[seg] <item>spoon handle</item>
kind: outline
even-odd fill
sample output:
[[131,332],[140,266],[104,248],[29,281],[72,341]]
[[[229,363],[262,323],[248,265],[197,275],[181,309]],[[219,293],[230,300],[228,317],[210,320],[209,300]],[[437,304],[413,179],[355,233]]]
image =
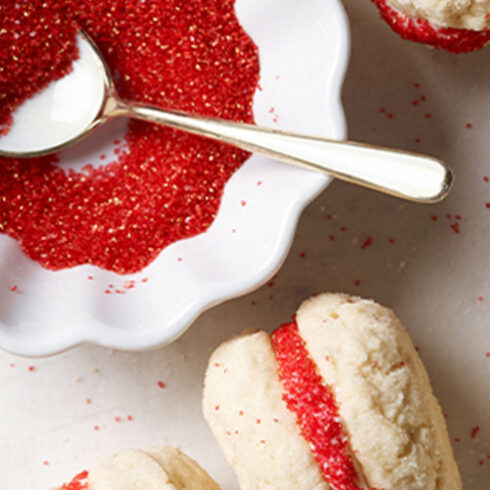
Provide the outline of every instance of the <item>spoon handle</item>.
[[165,111],[152,107],[126,104],[118,109],[128,116],[165,125],[230,144],[245,150],[257,153],[292,164],[327,173],[337,178],[408,200],[425,203],[437,202],[443,199],[450,189],[453,179],[452,171],[436,158],[424,155],[346,141],[332,140],[301,135],[252,125],[196,116],[174,111]]

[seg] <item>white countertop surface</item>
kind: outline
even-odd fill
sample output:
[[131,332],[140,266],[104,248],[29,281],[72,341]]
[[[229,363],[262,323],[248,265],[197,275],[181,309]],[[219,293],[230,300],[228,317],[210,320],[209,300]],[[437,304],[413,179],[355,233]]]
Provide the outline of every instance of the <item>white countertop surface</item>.
[[[237,488],[233,473],[226,464],[200,412],[202,382],[208,356],[220,342],[250,326],[271,330],[290,318],[301,301],[315,292],[339,290],[371,297],[395,310],[418,346],[445,414],[465,487],[473,490],[488,489],[490,478],[490,309],[490,255],[488,247],[490,232],[490,184],[484,176],[490,177],[490,48],[476,54],[454,56],[398,39],[381,20],[369,1],[345,0],[352,29],[352,57],[345,84],[344,99],[350,139],[421,151],[444,157],[456,173],[455,189],[443,203],[431,206],[409,204],[336,181],[304,211],[288,260],[272,283],[251,294],[207,311],[180,340],[161,350],[139,353],[114,352],[88,345],[48,359],[25,360],[0,351],[0,488],[7,490],[43,490],[65,481],[101,457],[123,448],[169,443],[177,445],[199,461],[225,489]],[[373,243],[362,248],[369,236]]]

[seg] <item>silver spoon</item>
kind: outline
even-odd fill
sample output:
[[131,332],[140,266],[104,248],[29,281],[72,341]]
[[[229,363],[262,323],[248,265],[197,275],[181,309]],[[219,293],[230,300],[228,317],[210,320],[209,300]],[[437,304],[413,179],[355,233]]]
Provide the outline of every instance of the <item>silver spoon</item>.
[[8,134],[0,138],[0,155],[19,158],[44,155],[58,151],[80,140],[107,121],[119,116],[135,118],[168,126],[217,140],[288,163],[327,173],[340,179],[412,201],[431,203],[441,201],[449,192],[453,179],[452,171],[436,158],[424,155],[346,141],[339,141],[302,135],[241,123],[203,117],[126,102],[118,98],[109,70],[97,48],[86,34],[80,33],[78,37],[80,56],[74,63],[74,69],[72,73],[56,82],[20,106],[13,114],[14,122]]

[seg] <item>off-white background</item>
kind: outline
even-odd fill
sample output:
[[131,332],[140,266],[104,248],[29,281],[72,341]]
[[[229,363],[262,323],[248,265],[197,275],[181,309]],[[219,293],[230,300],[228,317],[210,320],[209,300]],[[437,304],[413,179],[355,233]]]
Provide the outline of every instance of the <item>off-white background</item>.
[[[272,284],[248,296],[227,303],[204,314],[179,341],[155,352],[123,353],[87,346],[46,360],[25,360],[0,352],[0,488],[7,490],[43,490],[72,476],[102,456],[121,448],[166,443],[178,445],[200,461],[226,490],[237,488],[232,471],[227,467],[200,413],[202,380],[208,356],[222,340],[251,326],[269,330],[289,319],[302,299],[318,291],[340,290],[372,297],[396,310],[418,347],[445,412],[456,456],[462,471],[465,489],[482,490],[490,486],[489,376],[490,372],[490,255],[488,251],[490,224],[490,185],[482,178],[490,173],[490,49],[476,54],[453,56],[399,40],[380,20],[369,1],[345,0],[352,27],[352,57],[343,93],[350,138],[423,151],[444,157],[456,172],[457,182],[447,201],[431,207],[408,204],[336,181],[304,212],[288,260]],[[368,236],[372,236],[372,246],[360,249]],[[423,95],[427,98],[416,107],[411,102]],[[480,425],[476,438],[471,438],[471,429]],[[449,226],[459,221],[459,235]],[[157,386],[158,380],[167,384],[163,390]]]

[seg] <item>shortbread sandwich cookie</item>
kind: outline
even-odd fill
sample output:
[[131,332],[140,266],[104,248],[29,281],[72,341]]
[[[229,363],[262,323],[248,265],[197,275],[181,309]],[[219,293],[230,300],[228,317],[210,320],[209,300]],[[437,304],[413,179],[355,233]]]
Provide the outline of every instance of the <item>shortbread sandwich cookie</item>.
[[167,446],[137,450],[123,450],[93,466],[89,471],[84,471],[74,477],[72,481],[55,490],[196,490],[219,490],[217,483],[192,459],[178,449]]
[[383,489],[388,490],[458,490],[462,488],[459,474],[452,452],[443,415],[431,388],[426,371],[409,337],[392,311],[371,301],[342,294],[322,294],[305,301],[299,309],[294,322],[282,326],[270,336],[265,332],[247,333],[222,344],[212,355],[206,374],[203,404],[204,414],[227,460],[236,471],[241,490],[286,490],[290,489],[327,490]]
[[461,53],[479,50],[490,42],[490,0],[372,0],[378,7],[382,17],[402,38],[407,39],[456,53]]

